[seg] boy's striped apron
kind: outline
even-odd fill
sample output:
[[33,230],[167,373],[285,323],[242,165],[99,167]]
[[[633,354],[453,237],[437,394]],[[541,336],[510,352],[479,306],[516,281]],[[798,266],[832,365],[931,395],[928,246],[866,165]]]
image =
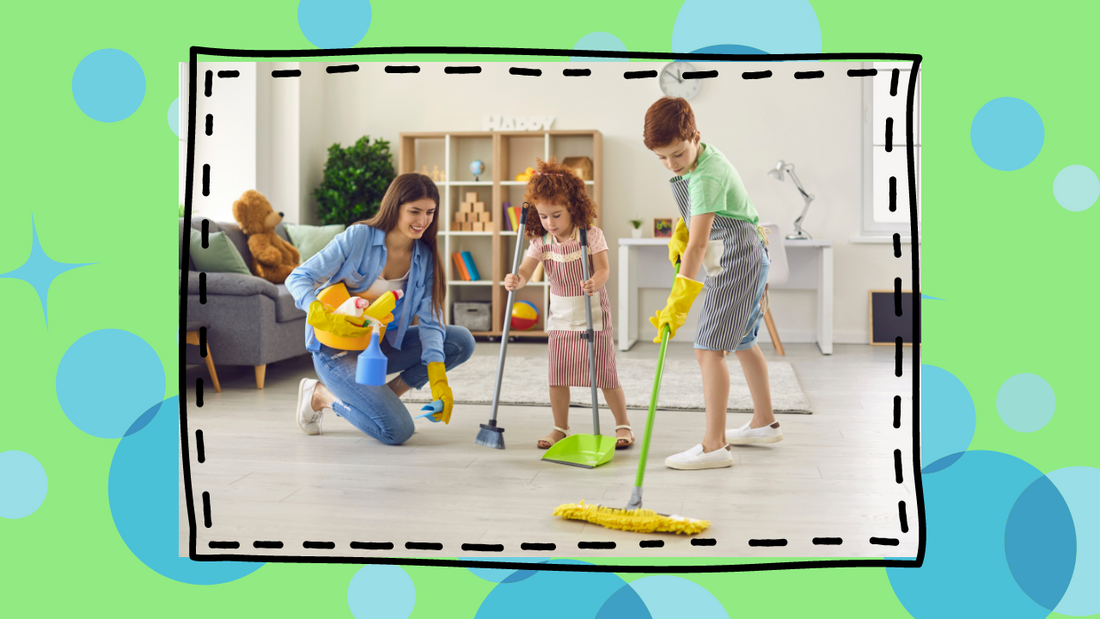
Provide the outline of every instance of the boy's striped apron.
[[[750,327],[748,323],[762,270],[763,250],[756,226],[745,221],[717,215],[714,219],[703,264],[707,275],[704,282],[706,292],[696,332],[695,343],[704,349],[733,351],[742,340]],[[680,176],[672,178],[670,182],[679,211],[690,230],[691,213],[689,179]],[[684,273],[688,278],[696,275]]]

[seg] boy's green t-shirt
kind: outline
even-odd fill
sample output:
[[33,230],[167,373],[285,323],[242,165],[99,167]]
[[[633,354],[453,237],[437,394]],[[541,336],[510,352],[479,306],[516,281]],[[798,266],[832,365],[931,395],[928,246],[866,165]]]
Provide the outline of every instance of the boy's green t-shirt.
[[683,176],[689,180],[689,193],[691,204],[691,215],[697,215],[711,213],[748,222],[758,226],[759,217],[736,170],[725,156],[712,145],[701,142],[703,148],[699,155],[695,170]]

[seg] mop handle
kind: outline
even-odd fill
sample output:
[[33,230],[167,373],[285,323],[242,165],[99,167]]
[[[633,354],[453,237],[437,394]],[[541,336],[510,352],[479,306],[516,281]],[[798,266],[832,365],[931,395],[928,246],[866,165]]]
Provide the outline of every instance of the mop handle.
[[[582,298],[585,304],[587,329],[584,336],[588,341],[588,345],[592,402],[594,434],[599,437],[600,433],[597,393],[595,359],[595,346],[592,313],[590,299],[582,289]],[[587,228],[579,228],[580,235],[582,272],[585,283],[589,280],[588,261]]]
[[[509,291],[503,329],[496,381],[492,403],[491,418],[490,424],[494,426],[498,411],[499,397],[502,383],[503,371],[510,328],[511,316],[516,290]],[[529,203],[524,202],[522,208],[517,235],[516,247],[511,274],[518,274],[519,267],[521,262],[523,243]]]
[[[643,437],[643,441],[636,478],[635,488],[639,490],[642,486],[652,430],[654,423],[656,406],[663,374],[663,365],[670,333],[670,326],[666,323],[661,330],[662,339],[656,373],[646,425]],[[676,276],[679,272],[680,264],[678,260],[675,269]]]

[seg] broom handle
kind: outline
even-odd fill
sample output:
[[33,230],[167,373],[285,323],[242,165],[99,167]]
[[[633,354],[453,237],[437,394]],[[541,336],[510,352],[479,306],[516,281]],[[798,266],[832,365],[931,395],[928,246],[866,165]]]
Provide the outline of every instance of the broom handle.
[[[582,289],[582,298],[585,304],[587,329],[585,333],[585,338],[588,342],[589,361],[594,433],[597,437],[601,434],[600,430],[598,408],[595,360],[595,348],[593,323],[590,299]],[[584,282],[589,280],[588,259],[587,228],[579,228],[580,235],[582,271]]]
[[[490,425],[495,426],[497,416],[500,393],[507,346],[510,329],[511,316],[516,290],[511,290],[508,295],[507,306],[503,328],[500,353],[498,363],[497,375],[492,405]],[[511,274],[518,274],[522,253],[522,248],[528,211],[528,203],[524,201],[521,213],[517,235],[516,247]]]
[[[635,494],[638,500],[637,508],[640,508],[640,490],[642,486],[652,430],[654,423],[656,406],[663,374],[663,365],[670,333],[670,327],[666,324],[661,331],[662,339],[656,373],[646,425],[643,437],[643,441],[635,483]],[[675,268],[675,272],[678,276],[680,267],[679,261]]]

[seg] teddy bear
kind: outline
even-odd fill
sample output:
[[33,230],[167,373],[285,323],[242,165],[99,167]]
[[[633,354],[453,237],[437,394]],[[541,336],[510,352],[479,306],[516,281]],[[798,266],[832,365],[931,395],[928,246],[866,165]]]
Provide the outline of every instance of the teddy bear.
[[252,270],[254,274],[275,284],[283,284],[287,277],[300,263],[300,255],[297,249],[275,233],[275,229],[283,218],[283,214],[274,211],[269,202],[262,194],[254,190],[248,190],[234,203],[232,212],[242,231],[248,238],[248,246],[253,258]]

